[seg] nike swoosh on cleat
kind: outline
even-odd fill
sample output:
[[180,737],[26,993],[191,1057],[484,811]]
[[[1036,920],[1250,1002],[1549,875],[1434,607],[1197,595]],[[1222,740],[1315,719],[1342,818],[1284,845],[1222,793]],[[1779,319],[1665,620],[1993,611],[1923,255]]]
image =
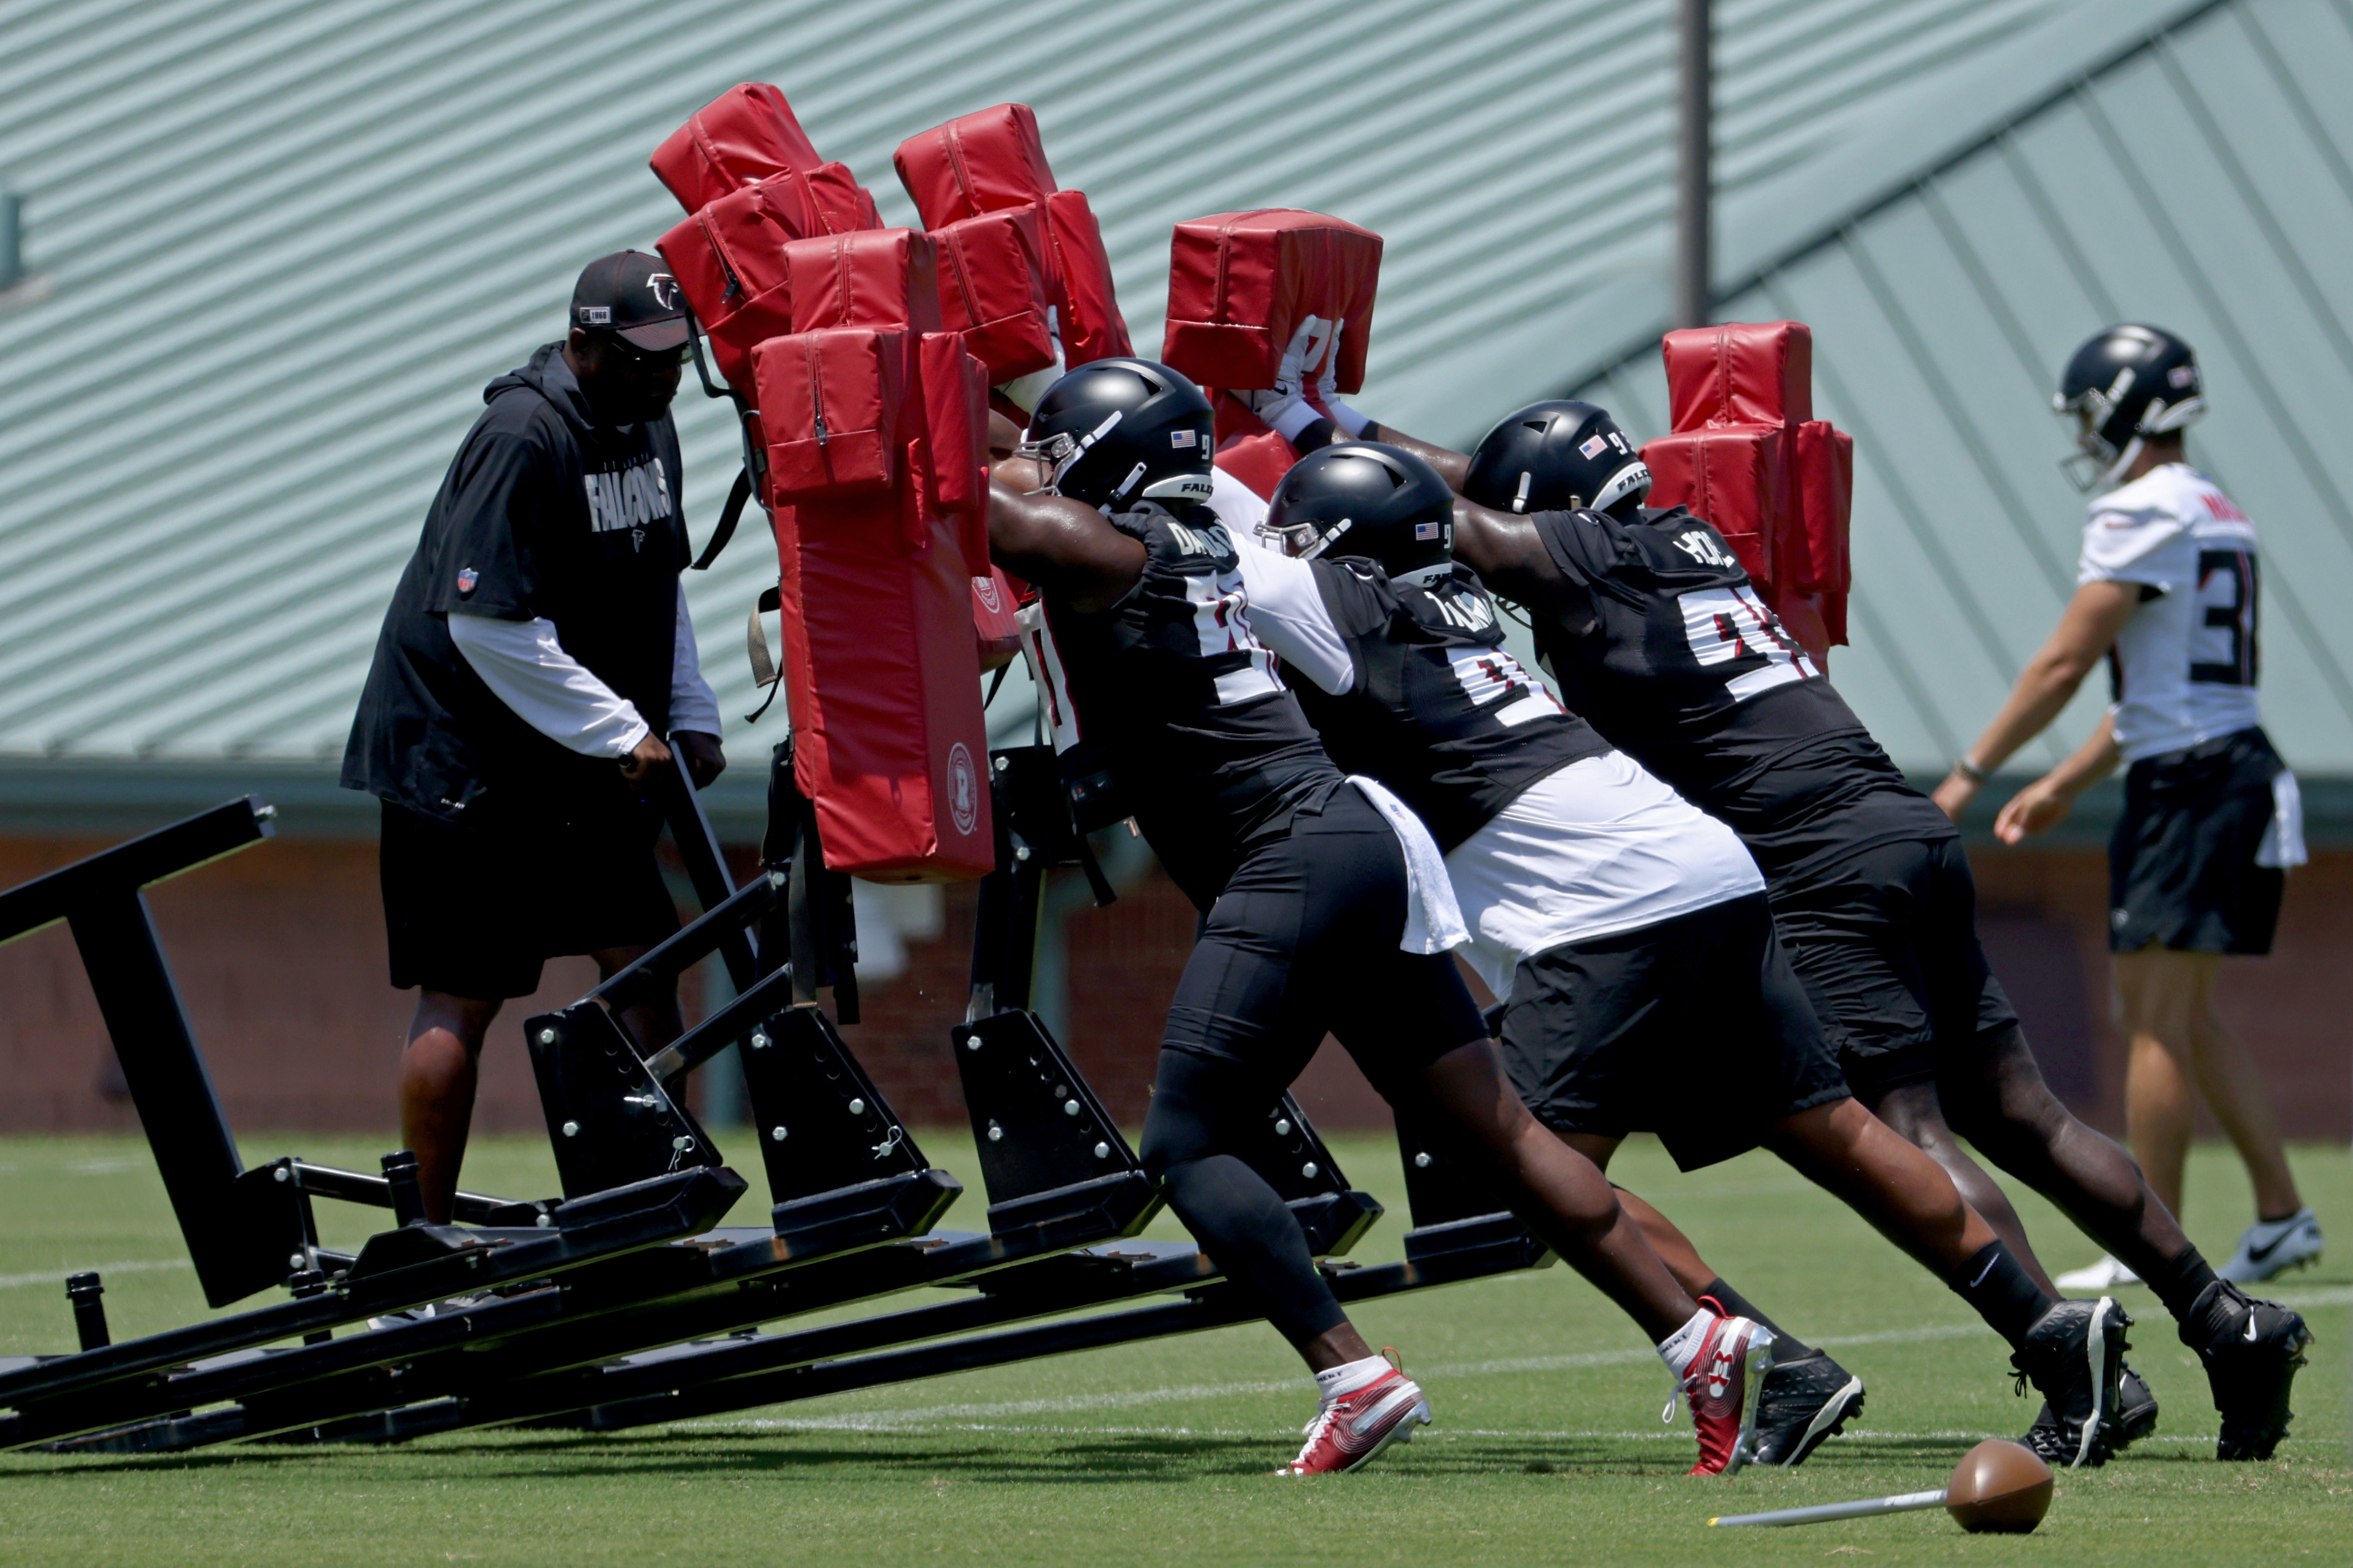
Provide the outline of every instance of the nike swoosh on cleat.
[[2246,1342],[2253,1343],[2258,1340],[2258,1329],[2254,1314],[2251,1311],[2248,1316],[2244,1338]]
[[2251,1263],[2261,1264],[2295,1235],[2302,1226],[2292,1226],[2261,1247],[2249,1247],[2247,1255]]

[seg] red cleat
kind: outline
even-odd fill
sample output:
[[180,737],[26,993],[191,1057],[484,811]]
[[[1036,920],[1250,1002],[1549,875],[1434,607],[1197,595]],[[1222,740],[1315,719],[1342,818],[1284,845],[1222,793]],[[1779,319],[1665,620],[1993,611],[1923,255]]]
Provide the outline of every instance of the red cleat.
[[1747,1464],[1755,1456],[1757,1407],[1762,1383],[1773,1365],[1773,1333],[1753,1321],[1735,1316],[1718,1315],[1680,1388],[1691,1409],[1698,1440],[1699,1460],[1689,1475],[1730,1475]]
[[1351,1471],[1365,1465],[1393,1442],[1409,1441],[1415,1427],[1430,1422],[1429,1405],[1419,1386],[1394,1368],[1365,1387],[1327,1403],[1305,1430],[1307,1441],[1296,1458],[1274,1474],[1297,1476]]

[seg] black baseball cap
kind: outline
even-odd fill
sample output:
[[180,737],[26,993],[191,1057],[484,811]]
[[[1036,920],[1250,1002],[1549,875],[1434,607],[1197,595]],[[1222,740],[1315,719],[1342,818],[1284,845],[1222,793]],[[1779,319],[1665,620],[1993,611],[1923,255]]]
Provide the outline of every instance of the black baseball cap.
[[659,258],[631,250],[614,253],[591,261],[579,277],[572,300],[571,325],[586,330],[610,331],[637,348],[649,352],[673,351],[687,344],[689,331],[678,283]]

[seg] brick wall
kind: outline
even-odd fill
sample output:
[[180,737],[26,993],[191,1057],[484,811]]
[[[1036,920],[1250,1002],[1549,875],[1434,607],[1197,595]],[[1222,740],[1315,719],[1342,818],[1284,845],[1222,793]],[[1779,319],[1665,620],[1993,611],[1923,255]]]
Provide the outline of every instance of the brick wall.
[[[158,924],[227,1112],[239,1129],[380,1130],[391,1127],[397,1058],[411,999],[387,986],[373,845],[280,839],[195,871],[150,892]],[[2026,852],[1976,850],[1986,941],[2056,1085],[2091,1121],[2120,1129],[2123,1051],[2107,1015],[2104,864],[2096,851]],[[2353,1066],[2344,1027],[2343,954],[2353,951],[2353,853],[2329,852],[2292,878],[2277,953],[2269,961],[2226,963],[2221,998],[2225,1016],[2251,1040],[2274,1085],[2283,1122],[2294,1136],[2343,1138],[2353,1132]],[[1132,1126],[1143,1118],[1160,1021],[1195,930],[1190,905],[1155,873],[1106,910],[1082,909],[1068,920],[1068,1046],[1113,1114]],[[0,948],[0,1130],[131,1129],[129,1104],[105,1092],[111,1055],[69,934],[58,926]],[[946,1032],[965,1008],[975,889],[949,887],[941,936],[910,945],[905,973],[867,991],[863,1022],[844,1031],[904,1121],[918,1127],[963,1120]],[[520,1031],[525,1016],[575,998],[594,983],[586,960],[555,961],[537,997],[508,1006],[486,1052],[480,1124],[500,1131],[542,1126]],[[1330,1126],[1381,1125],[1386,1115],[1343,1055],[1327,1044],[1299,1089],[1311,1114]],[[104,847],[93,842],[0,840],[0,888]]]

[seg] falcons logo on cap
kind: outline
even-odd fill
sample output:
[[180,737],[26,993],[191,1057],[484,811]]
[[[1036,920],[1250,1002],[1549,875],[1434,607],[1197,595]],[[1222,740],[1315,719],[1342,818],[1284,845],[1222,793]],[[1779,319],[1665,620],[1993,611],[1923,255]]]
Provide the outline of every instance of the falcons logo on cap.
[[659,308],[666,310],[678,309],[679,295],[675,279],[671,274],[656,272],[647,278],[647,285],[654,296]]

